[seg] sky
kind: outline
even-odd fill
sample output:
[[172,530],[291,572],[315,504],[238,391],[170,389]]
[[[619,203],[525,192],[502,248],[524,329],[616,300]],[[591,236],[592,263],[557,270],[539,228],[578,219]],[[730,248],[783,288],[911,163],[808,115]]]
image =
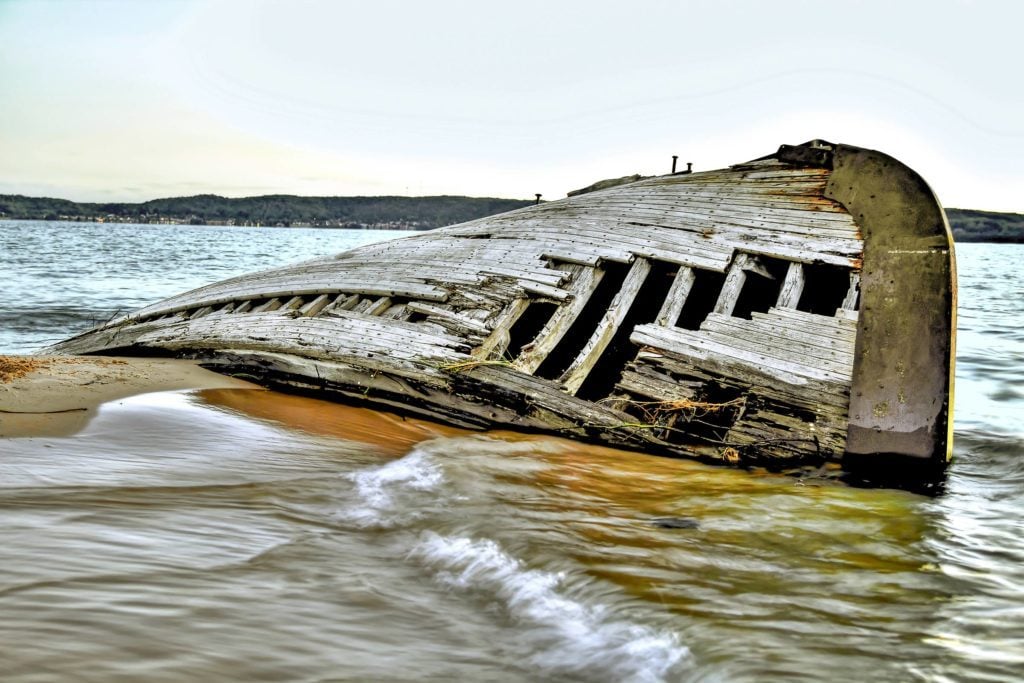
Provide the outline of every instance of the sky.
[[742,162],[815,138],[883,150],[920,172],[947,207],[1024,212],[1024,50],[1024,3],[967,1],[689,1],[412,1],[0,0],[0,194],[60,197],[80,201],[132,201],[207,193],[236,197],[278,193],[308,195],[460,195],[555,199],[601,178],[669,172],[673,154],[701,171]]

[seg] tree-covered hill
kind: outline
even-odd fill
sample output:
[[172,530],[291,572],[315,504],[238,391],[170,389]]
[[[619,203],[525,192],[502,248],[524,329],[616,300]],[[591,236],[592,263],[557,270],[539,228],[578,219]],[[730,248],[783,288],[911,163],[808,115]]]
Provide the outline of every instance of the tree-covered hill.
[[[288,195],[273,195],[239,198],[228,198],[212,195],[158,199],[140,203],[78,203],[61,199],[27,197],[19,195],[0,195],[0,218],[21,219],[176,223],[281,226],[302,225],[353,228],[389,228],[423,230],[462,222],[530,205],[534,200],[523,200],[453,196],[413,197],[391,196],[369,197],[303,197]],[[962,242],[1024,242],[1024,215],[952,208],[946,210],[956,240]]]
[[139,203],[78,203],[60,199],[26,197],[18,195],[0,195],[0,217],[22,219],[177,223],[247,225],[306,225],[355,228],[382,227],[426,229],[462,222],[515,209],[533,203],[526,200],[450,196],[416,197],[385,196],[377,197],[305,197],[282,195],[236,198],[228,198],[212,195],[160,199]]
[[963,242],[1005,242],[1024,243],[1024,214],[1012,213],[1001,213],[977,210],[957,209],[947,209],[946,212],[956,241]]

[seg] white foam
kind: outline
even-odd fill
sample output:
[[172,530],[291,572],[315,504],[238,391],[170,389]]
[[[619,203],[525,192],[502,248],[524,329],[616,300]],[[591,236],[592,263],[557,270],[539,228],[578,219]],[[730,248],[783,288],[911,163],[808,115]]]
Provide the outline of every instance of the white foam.
[[571,596],[563,586],[565,574],[525,568],[521,561],[507,553],[494,541],[440,535],[425,531],[409,555],[433,569],[439,581],[456,589],[482,593],[495,602],[517,627],[517,653],[536,669],[550,675],[580,675],[589,680],[639,681],[663,681],[691,656],[675,633],[656,630],[618,617],[602,605],[588,604]]
[[355,504],[338,512],[340,517],[363,527],[380,527],[387,528],[407,523],[422,516],[424,512],[423,507],[409,498],[419,492],[435,491],[445,481],[441,465],[425,450],[415,449],[404,457],[381,466],[362,470],[346,475],[354,484],[358,498]]

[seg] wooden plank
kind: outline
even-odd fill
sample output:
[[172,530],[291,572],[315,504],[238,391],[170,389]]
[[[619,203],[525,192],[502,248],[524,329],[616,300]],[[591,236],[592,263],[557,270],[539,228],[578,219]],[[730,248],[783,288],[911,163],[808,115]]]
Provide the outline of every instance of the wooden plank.
[[361,300],[361,296],[358,294],[343,294],[338,294],[333,303],[325,308],[325,311],[341,311],[352,310]]
[[637,250],[646,248],[688,253],[694,258],[713,263],[730,256],[735,245],[720,245],[706,239],[699,229],[677,229],[660,224],[648,224],[619,218],[603,220],[587,219],[524,221],[511,225],[499,232],[494,239],[510,238],[569,241],[576,246],[594,248]]
[[[531,234],[546,229],[562,235],[569,234],[581,238],[581,243],[596,245],[602,241],[635,249],[651,243],[644,240],[653,240],[666,244],[674,240],[685,239],[686,243],[677,245],[677,250],[686,249],[697,258],[703,249],[733,249],[745,241],[760,240],[766,249],[778,241],[792,249],[802,247],[804,251],[829,253],[848,256],[860,255],[864,244],[858,237],[855,229],[835,232],[811,223],[802,224],[731,220],[723,216],[700,212],[668,214],[659,214],[651,216],[623,215],[620,211],[604,214],[552,219],[540,222],[535,219],[526,220],[502,227],[495,237],[515,237],[539,239],[541,235]],[[719,240],[708,239],[716,235],[723,236],[729,242],[718,246]],[[804,259],[812,263],[814,258]]]
[[748,336],[766,339],[777,345],[798,345],[816,348],[832,357],[852,360],[855,336],[847,333],[836,335],[807,330],[799,326],[785,325],[774,322],[770,319],[757,318],[750,320],[711,313],[702,324],[701,330],[713,330],[737,337]]
[[525,346],[523,351],[515,362],[515,367],[527,374],[532,375],[550,353],[559,343],[585,306],[605,274],[604,270],[580,266],[576,266],[572,280],[567,287],[573,298],[559,307],[536,336],[532,343]]
[[678,328],[664,328],[652,325],[642,325],[635,329],[630,339],[635,343],[650,346],[675,353],[680,356],[704,359],[719,357],[727,358],[733,363],[740,363],[755,371],[768,373],[780,381],[793,385],[797,385],[812,379],[848,386],[849,379],[835,373],[804,365],[773,358],[764,353],[748,351],[705,338],[696,333]]
[[656,401],[693,400],[698,394],[705,382],[695,381],[679,381],[654,371],[647,366],[627,366],[616,386],[618,390],[627,392],[633,395]]
[[567,394],[549,381],[534,376],[523,374],[512,368],[499,366],[481,366],[466,374],[468,378],[496,386],[514,396],[528,396],[531,403],[577,424],[582,422],[593,428],[613,429],[617,434],[617,443],[650,444],[664,444],[646,430],[619,430],[622,425],[635,422],[635,418],[623,412]]
[[725,192],[717,196],[708,192],[705,196],[668,196],[660,198],[625,198],[616,202],[605,201],[595,207],[596,211],[591,214],[596,217],[606,214],[635,217],[648,216],[705,217],[740,225],[757,225],[773,231],[787,231],[797,227],[811,227],[853,237],[859,232],[850,214],[831,211],[814,210],[818,205],[812,202],[829,201],[809,197],[802,201],[789,201],[789,207],[772,207],[760,196],[757,201],[737,202],[733,193]]
[[484,334],[488,334],[491,330],[486,325],[474,319],[449,310],[436,305],[428,304],[421,302],[414,301],[407,304],[407,309],[432,317],[449,320],[458,323],[462,326],[471,330]]
[[252,309],[254,313],[262,313],[276,310],[282,306],[282,299],[275,297]]
[[424,363],[468,358],[468,346],[461,338],[433,333],[418,325],[347,312],[312,318],[302,316],[294,318],[273,313],[248,315],[233,319],[203,319],[174,323],[153,329],[137,338],[139,343],[175,349],[186,348],[242,348],[275,350],[313,357],[343,357],[357,359],[361,363],[385,368],[389,362],[401,360]]
[[785,307],[796,308],[802,295],[804,284],[804,278],[803,265],[797,262],[791,262],[789,266],[778,296],[776,304],[777,307]]
[[348,309],[354,313],[366,314],[372,305],[373,307],[375,299],[360,299],[354,303],[356,304]]
[[735,235],[724,235],[717,238],[723,241],[735,244],[749,253],[790,261],[798,261],[804,263],[821,263],[852,268],[861,266],[862,250],[860,246],[851,244],[850,249],[842,248],[828,249],[806,242],[798,241],[791,245],[782,240],[770,240],[753,238],[745,239]]
[[678,271],[670,287],[665,300],[656,318],[656,324],[663,326],[675,326],[684,307],[688,296],[696,278],[693,269],[682,265]]
[[790,324],[800,325],[811,330],[820,329],[842,331],[849,333],[855,333],[856,325],[842,319],[800,311],[794,309],[773,307],[766,315],[780,320],[785,320]]
[[402,302],[397,304],[393,304],[381,314],[381,318],[400,320],[407,320],[411,315],[412,311],[408,310],[406,305]]
[[171,314],[203,305],[215,306],[234,301],[285,297],[303,295],[337,294],[341,292],[374,295],[400,296],[438,302],[445,302],[449,295],[443,288],[420,281],[390,282],[385,286],[372,285],[373,280],[360,279],[351,281],[340,279],[314,283],[306,282],[262,283],[258,285],[209,288],[172,298],[136,312],[137,317],[145,317]]
[[380,315],[382,313],[390,307],[392,303],[392,299],[389,297],[380,297],[371,302],[371,303],[365,312],[367,315],[374,316]]
[[213,316],[220,316],[229,314],[234,312],[235,306],[235,302],[230,302],[218,308],[208,315]]
[[682,356],[666,349],[656,353],[642,351],[634,362],[636,366],[646,365],[672,376],[731,386],[746,392],[751,391],[812,412],[820,410],[822,406],[844,410],[849,402],[849,387],[837,386],[833,383],[810,379],[796,384],[788,384],[779,380],[773,373],[765,369],[751,367],[724,357],[705,359],[690,355]]
[[794,366],[801,366],[831,372],[848,379],[852,377],[853,356],[824,350],[816,346],[800,344],[792,341],[776,343],[774,338],[752,333],[742,335],[710,329],[703,329],[694,333],[701,338],[740,350],[761,354],[767,357],[785,362]]
[[724,315],[731,315],[734,309],[746,280],[746,271],[744,267],[748,258],[747,254],[739,253],[735,258],[732,265],[728,269],[725,280],[715,305],[713,312]]
[[650,262],[644,259],[637,259],[627,274],[621,287],[592,335],[578,355],[563,374],[561,380],[564,388],[568,393],[575,395],[614,336],[628,312],[651,269]]
[[509,330],[527,309],[531,302],[528,298],[517,298],[509,303],[505,308],[496,315],[490,324],[491,333],[479,346],[474,349],[472,355],[477,358],[484,359],[499,359],[504,357],[507,351],[510,340]]
[[[584,218],[594,221],[664,225],[713,222],[718,225],[730,226],[748,231],[756,229],[768,233],[795,233],[804,237],[813,234],[854,239],[859,235],[856,226],[850,218],[841,214],[799,210],[778,210],[779,214],[749,211],[730,211],[726,208],[712,209],[680,203],[659,207],[637,202],[624,203],[620,205],[609,205],[588,207],[584,210],[566,210],[550,218],[564,220],[577,220]],[[544,220],[539,216],[533,220]]]
[[855,271],[850,273],[850,284],[846,295],[841,305],[841,309],[850,311],[854,311],[858,309],[861,274]]
[[674,336],[674,331],[651,325],[637,326],[630,341],[658,349],[662,356],[649,357],[645,362],[656,364],[679,376],[708,376],[720,383],[734,386],[745,391],[752,389],[783,401],[813,411],[824,405],[845,407],[849,401],[849,383],[830,377],[807,377],[788,369],[723,353],[718,353],[686,344],[677,344],[665,335]]
[[527,280],[521,280],[519,283],[525,292],[536,295],[543,298],[559,301],[563,301],[570,297],[570,293],[559,287],[554,287]]
[[652,202],[656,204],[683,205],[710,210],[722,206],[735,207],[739,211],[751,212],[760,209],[792,210],[813,212],[827,219],[829,217],[841,225],[851,223],[852,219],[842,217],[850,215],[839,203],[821,196],[807,195],[785,195],[738,193],[734,192],[727,195],[713,189],[694,189],[671,194],[664,192],[631,199],[635,201]]
[[302,297],[298,296],[294,296],[281,306],[281,310],[284,311],[296,310],[302,307],[304,301]]
[[599,230],[587,228],[574,221],[567,222],[566,230],[572,230],[573,237],[569,238],[559,227],[549,227],[547,235],[536,229],[525,230],[515,226],[494,239],[538,239],[542,253],[549,254],[556,251],[569,254],[578,252],[621,262],[630,262],[633,255],[676,263],[698,268],[723,271],[732,252],[732,246],[709,241],[691,232],[679,232],[675,235],[671,230],[654,226],[629,225],[621,224],[608,225]]
[[313,299],[304,305],[300,310],[300,314],[307,316],[315,316],[327,306],[331,302],[332,298],[330,295],[324,294]]
[[569,264],[593,267],[597,267],[602,257],[594,253],[575,253],[570,249],[564,249],[560,250],[554,246],[554,251],[548,252],[542,252],[542,257],[551,261],[558,261]]

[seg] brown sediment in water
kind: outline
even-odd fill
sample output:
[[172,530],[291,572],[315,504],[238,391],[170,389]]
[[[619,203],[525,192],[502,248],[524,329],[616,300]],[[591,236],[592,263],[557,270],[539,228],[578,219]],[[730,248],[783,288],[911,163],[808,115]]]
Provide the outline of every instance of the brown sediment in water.
[[380,447],[390,455],[402,455],[419,442],[438,437],[450,437],[471,433],[467,430],[377,410],[340,404],[320,399],[271,391],[256,392],[227,388],[216,388],[202,391],[200,395],[206,403],[239,412],[258,419],[273,421],[308,433],[357,441]]
[[224,387],[261,389],[255,385],[205,370],[193,362],[181,360],[76,356],[0,356],[0,437],[66,436],[77,432],[86,425],[100,404],[134,395],[159,391]]

